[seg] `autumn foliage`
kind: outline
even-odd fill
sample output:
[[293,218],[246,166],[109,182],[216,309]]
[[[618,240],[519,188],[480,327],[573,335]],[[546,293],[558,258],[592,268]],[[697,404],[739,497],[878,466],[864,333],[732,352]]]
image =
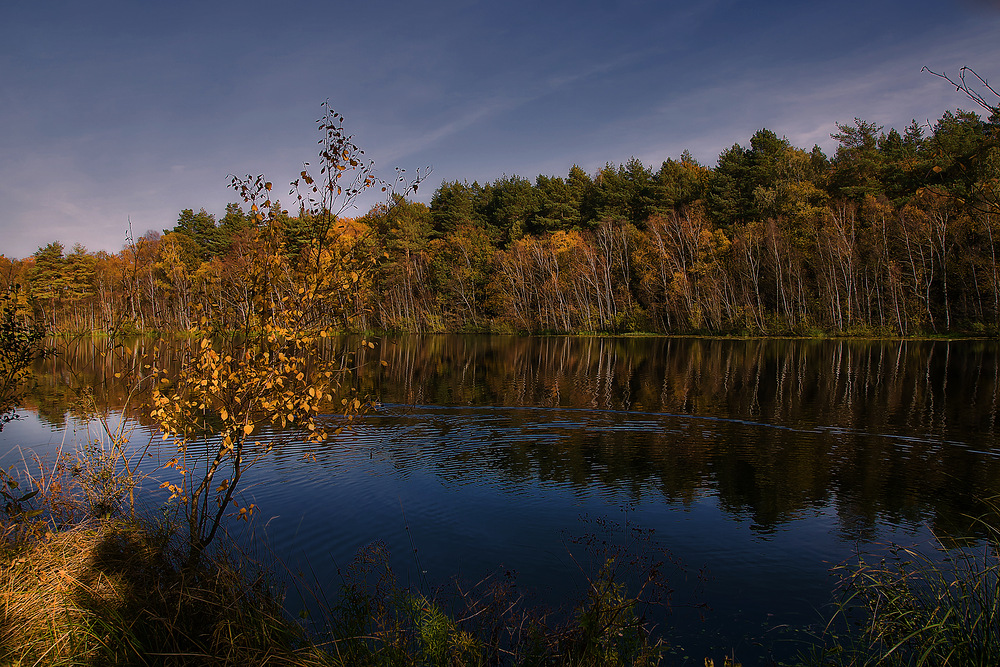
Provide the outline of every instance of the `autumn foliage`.
[[[427,206],[395,195],[344,133],[339,115],[326,111],[319,173],[311,175],[308,164],[288,190],[293,212],[286,211],[263,176],[231,179],[243,202],[229,205],[220,219],[205,211],[182,210],[174,227],[132,238],[118,254],[66,248],[54,241],[22,261],[3,258],[5,278],[28,285],[36,315],[58,331],[88,331],[115,327],[139,331],[187,329],[203,315],[224,330],[252,330],[307,298],[309,327],[350,331],[626,332],[776,334],[819,332],[900,336],[936,332],[997,333],[1000,322],[1000,270],[996,267],[1000,222],[1000,115],[983,99],[988,119],[967,111],[947,112],[931,126],[913,123],[901,132],[858,119],[838,126],[836,153],[828,158],[819,147],[803,150],[766,128],[721,153],[714,168],[701,165],[686,153],[653,169],[634,159],[589,173],[574,165],[564,177],[503,177],[491,183],[442,182]],[[358,218],[345,217],[359,192],[384,190],[389,199]]]

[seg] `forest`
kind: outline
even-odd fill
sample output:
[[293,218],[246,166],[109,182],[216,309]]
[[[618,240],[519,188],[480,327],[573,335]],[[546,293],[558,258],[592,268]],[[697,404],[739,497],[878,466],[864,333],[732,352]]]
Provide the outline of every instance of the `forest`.
[[835,154],[799,148],[767,128],[721,152],[714,167],[700,164],[687,152],[654,168],[634,159],[589,173],[573,165],[566,176],[504,176],[492,182],[442,181],[427,206],[398,195],[354,219],[330,210],[284,210],[279,202],[242,195],[245,202],[229,204],[220,218],[204,210],[183,209],[172,228],[131,236],[117,255],[53,241],[22,260],[0,256],[0,287],[21,284],[22,307],[53,332],[184,330],[203,318],[224,329],[249,327],[299,303],[308,289],[309,322],[343,331],[551,333],[572,332],[698,334],[904,336],[936,334],[996,335],[1000,330],[1000,113],[984,118],[972,111],[947,111],[934,124],[913,122],[901,132],[860,119],[837,125]]

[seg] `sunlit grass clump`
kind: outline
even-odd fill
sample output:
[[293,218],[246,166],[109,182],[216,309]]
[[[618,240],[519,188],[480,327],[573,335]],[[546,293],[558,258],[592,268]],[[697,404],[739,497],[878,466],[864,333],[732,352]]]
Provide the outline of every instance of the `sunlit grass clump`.
[[0,628],[0,663],[17,665],[190,664],[251,664],[305,662],[299,628],[285,620],[280,602],[262,575],[253,576],[221,557],[208,560],[200,567],[180,566],[169,531],[131,520],[109,519],[86,522],[70,529],[48,533],[36,540],[24,540],[9,546],[0,573],[0,592],[4,600]]
[[634,590],[623,582],[633,575],[623,554],[609,552],[606,559],[584,577],[587,583],[577,606],[553,612],[528,605],[509,573],[500,573],[468,587],[457,582],[433,590],[400,586],[392,572],[389,553],[380,542],[361,550],[330,596],[295,579],[292,590],[308,598],[313,613],[292,619],[285,605],[284,590],[269,573],[230,545],[209,551],[193,563],[172,524],[119,516],[87,519],[57,531],[41,520],[8,531],[0,555],[0,665],[430,665],[453,666],[520,665],[658,665],[667,646],[655,637],[643,614],[651,598],[644,587]]

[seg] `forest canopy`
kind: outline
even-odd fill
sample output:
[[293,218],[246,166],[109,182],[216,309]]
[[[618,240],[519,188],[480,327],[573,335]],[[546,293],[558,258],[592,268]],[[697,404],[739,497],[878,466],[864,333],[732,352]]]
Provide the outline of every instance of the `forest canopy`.
[[53,241],[25,259],[0,258],[0,282],[24,285],[22,311],[58,332],[127,328],[137,331],[185,329],[204,314],[222,328],[251,325],[262,299],[272,311],[290,307],[309,272],[321,271],[338,295],[316,304],[312,322],[346,331],[645,332],[671,333],[908,335],[953,332],[996,335],[1000,330],[1000,279],[997,256],[1000,228],[1000,114],[987,117],[963,110],[945,112],[935,123],[887,129],[863,119],[837,125],[835,154],[828,156],[817,146],[801,149],[767,128],[721,152],[714,167],[700,164],[687,153],[651,166],[634,159],[589,173],[574,164],[565,176],[504,176],[492,182],[445,181],[435,190],[429,206],[399,197],[356,218],[334,216],[336,224],[317,225],[316,212],[284,210],[276,200],[263,212],[233,202],[219,217],[202,209],[181,211],[173,228],[146,232],[113,255]]

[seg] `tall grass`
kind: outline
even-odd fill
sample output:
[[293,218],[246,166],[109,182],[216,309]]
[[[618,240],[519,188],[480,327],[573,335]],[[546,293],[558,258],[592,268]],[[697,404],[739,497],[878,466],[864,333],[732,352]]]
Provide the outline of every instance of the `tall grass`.
[[430,593],[398,585],[389,563],[389,554],[384,545],[377,542],[360,551],[344,573],[340,590],[332,600],[320,599],[310,606],[320,611],[316,624],[320,642],[340,665],[658,665],[667,647],[664,642],[655,638],[640,609],[644,602],[643,592],[629,589],[617,579],[616,559],[612,556],[590,577],[580,603],[568,614],[527,605],[510,572],[497,573],[467,587],[456,581]]
[[989,537],[975,545],[946,547],[938,542],[932,550],[894,546],[885,557],[876,560],[860,555],[856,562],[838,567],[841,576],[840,595],[835,612],[827,625],[823,643],[806,661],[813,664],[848,666],[864,665],[911,666],[991,666],[1000,665],[1000,535],[994,523],[983,523]]
[[[670,603],[664,572],[671,564],[668,553],[654,548],[644,532],[600,519],[593,523],[595,532],[568,545],[583,578],[582,592],[574,607],[553,612],[528,605],[511,574],[502,572],[469,586],[457,582],[434,590],[401,586],[392,572],[388,550],[378,542],[361,551],[331,590],[290,581],[313,613],[307,620],[288,617],[284,594],[269,572],[227,542],[195,562],[185,557],[175,523],[136,518],[121,500],[130,488],[112,481],[106,459],[92,453],[97,463],[63,458],[18,484],[8,472],[0,477],[5,503],[0,529],[0,664],[23,665],[449,665],[653,665],[661,663],[668,649],[648,620],[651,607]],[[837,569],[841,577],[836,607],[815,648],[801,659],[802,664],[837,666],[1000,665],[1000,523],[982,520],[983,540],[964,546],[936,544],[933,548],[894,547],[881,557],[862,555]]]
[[377,543],[359,554],[335,597],[319,606],[322,619],[308,631],[285,614],[282,595],[264,572],[218,551],[191,567],[182,557],[170,528],[130,519],[103,518],[36,539],[7,545],[0,571],[0,664],[23,665],[442,665],[658,665],[666,646],[654,640],[637,610],[637,599],[611,577],[610,562],[591,580],[583,601],[568,617],[560,620],[528,605],[508,576],[489,578],[472,587],[430,594],[399,586],[388,565],[388,553]]
[[186,558],[176,522],[138,518],[130,512],[131,504],[118,502],[129,489],[107,481],[106,460],[90,452],[97,462],[61,457],[13,488],[9,479],[4,487],[25,497],[28,484],[36,489],[6,517],[0,545],[0,664],[21,665],[448,665],[658,665],[666,649],[646,619],[647,608],[660,603],[665,584],[660,573],[665,562],[639,540],[623,544],[611,539],[612,524],[600,524],[606,535],[585,539],[579,563],[585,585],[576,607],[551,613],[527,604],[510,573],[499,573],[470,586],[457,582],[436,589],[401,587],[391,570],[389,552],[378,542],[359,552],[328,599],[322,589],[291,581],[301,595],[311,597],[315,618],[294,620],[287,614],[283,588],[277,587],[271,574],[227,541],[195,561]]
[[298,627],[285,619],[280,600],[264,576],[219,557],[197,569],[181,567],[170,530],[127,519],[91,520],[70,529],[52,533],[32,543],[9,545],[0,577],[3,607],[0,619],[0,663],[19,665],[55,665],[308,664],[311,650]]

